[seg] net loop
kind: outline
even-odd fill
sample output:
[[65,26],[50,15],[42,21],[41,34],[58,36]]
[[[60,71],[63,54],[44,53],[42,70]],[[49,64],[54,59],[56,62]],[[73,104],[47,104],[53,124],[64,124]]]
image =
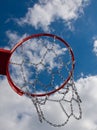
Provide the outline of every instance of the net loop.
[[[40,122],[43,122],[44,121],[51,125],[51,126],[56,127],[61,127],[67,124],[70,119],[72,116],[76,119],[78,120],[82,118],[81,102],[82,102],[75,86],[75,84],[72,78],[67,85],[68,86],[66,86],[57,93],[55,93],[52,95],[48,96],[48,94],[45,98],[35,97],[30,97],[35,107],[38,114],[38,115]],[[52,104],[56,104],[56,103],[60,105],[60,109],[61,109],[65,116],[63,118],[62,122],[60,123],[57,122],[57,119],[55,123],[55,121],[51,121],[51,120],[47,118],[49,117],[45,117],[44,110],[42,108],[43,105],[46,105],[46,102],[49,102],[47,101],[52,102],[54,103]],[[75,101],[77,105],[76,107],[79,107],[77,108],[78,110],[78,112],[76,116],[76,112],[73,112],[77,110],[74,110],[74,106],[73,101]],[[57,98],[56,100],[55,96],[56,96],[60,96],[61,94],[61,98],[59,100],[58,97]],[[67,110],[70,106],[70,111],[68,114]],[[52,108],[56,111],[57,108]],[[69,106],[65,106],[68,104],[69,104]],[[71,97],[70,99],[69,97],[70,95]],[[70,94],[71,92],[72,96]],[[59,114],[61,114],[60,111]],[[68,96],[68,99],[67,97]],[[48,113],[49,115],[49,112]],[[52,116],[53,118],[53,115]]]

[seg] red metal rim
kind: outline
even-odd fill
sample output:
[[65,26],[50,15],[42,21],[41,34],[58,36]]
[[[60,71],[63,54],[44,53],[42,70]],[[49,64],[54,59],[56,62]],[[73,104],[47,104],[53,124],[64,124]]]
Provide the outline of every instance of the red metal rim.
[[48,96],[56,92],[64,87],[68,82],[71,78],[74,70],[75,62],[74,56],[73,52],[71,48],[67,42],[61,38],[57,36],[52,34],[47,34],[43,33],[41,34],[37,34],[31,35],[23,39],[15,45],[13,49],[11,50],[11,54],[9,58],[9,61],[10,61],[11,56],[16,49],[17,48],[22,44],[28,40],[30,39],[39,37],[44,36],[52,37],[58,39],[60,41],[69,49],[71,57],[72,63],[72,70],[71,68],[70,73],[68,77],[61,86],[60,86],[56,89],[50,92],[41,94],[31,94],[23,91],[17,86],[16,86],[11,78],[9,70],[9,62],[8,62],[7,66],[6,73],[9,83],[12,88],[17,94],[21,95],[25,94],[29,96],[38,96],[39,97],[48,95]]

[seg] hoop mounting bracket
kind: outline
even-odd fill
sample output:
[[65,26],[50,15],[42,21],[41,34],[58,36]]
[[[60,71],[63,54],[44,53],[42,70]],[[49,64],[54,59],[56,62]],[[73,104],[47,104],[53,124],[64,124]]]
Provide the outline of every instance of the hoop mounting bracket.
[[0,74],[2,75],[6,75],[6,68],[9,58],[11,54],[11,51],[10,50],[0,49]]

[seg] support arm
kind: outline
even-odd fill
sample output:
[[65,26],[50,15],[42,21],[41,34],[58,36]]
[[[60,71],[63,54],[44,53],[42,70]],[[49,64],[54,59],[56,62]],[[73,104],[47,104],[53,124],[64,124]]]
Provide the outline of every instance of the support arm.
[[6,75],[6,67],[8,63],[9,57],[10,59],[11,51],[9,50],[1,49],[0,47],[0,74],[2,75]]

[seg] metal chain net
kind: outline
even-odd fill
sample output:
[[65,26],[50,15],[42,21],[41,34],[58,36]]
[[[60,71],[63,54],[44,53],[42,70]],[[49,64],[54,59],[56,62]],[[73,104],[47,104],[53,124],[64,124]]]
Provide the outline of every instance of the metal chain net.
[[[28,95],[24,94],[29,97],[32,101],[37,111],[40,122],[45,121],[51,125],[52,126],[57,127],[64,126],[69,120],[71,116],[72,116],[77,119],[81,118],[82,113],[80,105],[81,101],[75,86],[73,79],[73,77],[71,77],[69,81],[64,87],[58,91],[57,91],[51,95],[45,93],[50,93],[53,91],[58,89],[70,75],[70,72],[72,68],[72,58],[70,52],[70,48],[66,46],[55,37],[51,38],[52,37],[48,37],[44,36],[46,37],[42,37],[31,39],[25,42],[20,46],[19,46],[13,54],[10,60],[9,70],[10,72],[11,77],[15,85],[24,92],[30,94]],[[54,116],[53,111],[54,110],[58,110],[58,113],[54,112],[55,114]],[[41,95],[39,94],[44,94],[45,96],[38,96],[36,95]],[[33,94],[36,96],[31,96],[29,95]],[[60,114],[60,118],[59,120],[59,116]],[[58,116],[55,115],[58,114]],[[51,116],[50,114],[51,111]]]
[[[58,92],[51,96],[47,96],[43,99],[44,98],[34,97],[30,97],[32,101],[36,108],[36,112],[37,111],[40,122],[43,122],[43,120],[45,121],[52,126],[56,127],[60,127],[66,125],[68,122],[70,118],[70,117],[74,116],[73,117],[78,120],[81,119],[82,115],[81,105],[80,107],[81,100],[76,89],[74,82],[71,79],[70,83],[67,84],[66,88],[64,88],[58,91]],[[57,113],[55,111],[55,118],[53,122],[51,119],[53,116],[53,114],[49,116],[49,111],[45,112],[48,106],[45,105],[47,105],[46,103],[48,102],[52,102],[50,105],[52,105],[53,102],[53,105],[57,103],[60,107],[62,111],[60,111]],[[61,119],[58,119],[57,114],[59,115],[62,113],[63,114],[62,117],[61,123],[59,120]],[[54,109],[56,111],[57,108],[51,108]],[[44,110],[43,108],[46,106],[46,107]],[[58,98],[59,96],[59,100]],[[48,114],[48,118],[47,116]]]

